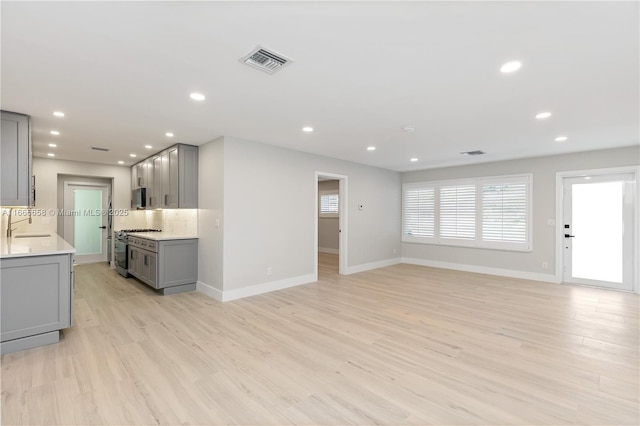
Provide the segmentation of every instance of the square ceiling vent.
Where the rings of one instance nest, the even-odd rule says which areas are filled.
[[[252,67],[260,70],[269,74],[273,74],[289,63],[294,61],[274,51],[258,46],[248,54],[241,58],[240,61]]]

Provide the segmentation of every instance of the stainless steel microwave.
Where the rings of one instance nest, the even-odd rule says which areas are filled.
[[[146,188],[139,188],[132,191],[132,195],[131,202],[132,206],[131,207],[139,210],[146,209]]]

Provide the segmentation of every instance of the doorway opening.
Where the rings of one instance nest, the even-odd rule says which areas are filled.
[[[592,171],[558,173],[558,184],[562,196],[558,203],[559,211],[557,218],[559,226],[557,254],[560,258],[557,264],[560,270],[556,271],[562,282],[626,291],[638,291],[638,218],[637,169],[608,169]]]
[[[333,276],[346,273],[347,253],[347,176],[323,172],[315,172],[315,183],[316,202],[314,228],[315,235],[314,244],[314,271],[316,278],[329,279]]]
[[[58,179],[59,189],[58,206],[60,213],[58,217],[58,227],[62,232],[64,239],[76,249],[75,260],[78,264],[98,262],[111,262],[112,244],[111,185],[111,179],[87,178],[60,175]]]

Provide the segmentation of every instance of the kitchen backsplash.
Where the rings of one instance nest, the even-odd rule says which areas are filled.
[[[198,221],[197,209],[168,209],[164,210],[156,210],[146,211],[147,221],[148,228],[160,229],[164,232],[175,234],[194,236],[197,235],[197,219]]]

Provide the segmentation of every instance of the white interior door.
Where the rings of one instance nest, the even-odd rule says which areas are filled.
[[[593,176],[565,177],[563,183],[564,191],[563,254],[563,281],[570,283],[583,284],[622,290],[633,290],[634,272],[634,227],[638,225],[634,223],[634,175],[630,173]]]
[[[78,264],[107,261],[108,192],[109,194],[109,186],[73,184],[65,184],[64,203],[65,212],[64,227],[65,240],[74,246],[76,250],[75,259]]]

